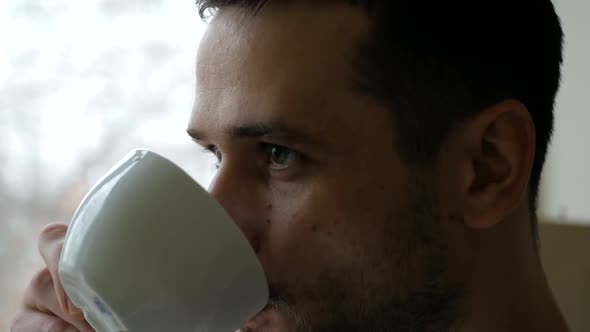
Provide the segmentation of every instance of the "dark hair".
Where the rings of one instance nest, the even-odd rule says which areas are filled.
[[[528,108],[536,128],[536,153],[530,181],[530,205],[533,234],[537,235],[536,212],[539,181],[553,127],[553,112],[555,97],[559,86],[562,57],[563,34],[558,17],[550,0],[506,0],[484,1],[462,0],[428,0],[424,1],[404,0],[342,0],[347,3],[365,8],[371,20],[370,32],[360,44],[358,55],[354,61],[359,73],[356,85],[363,91],[391,107],[398,136],[398,145],[406,162],[425,165],[436,157],[441,143],[454,124],[479,111],[503,100],[517,99]],[[197,0],[199,12],[204,19],[208,10],[214,10],[229,6],[235,6],[258,10],[268,1],[262,0]]]

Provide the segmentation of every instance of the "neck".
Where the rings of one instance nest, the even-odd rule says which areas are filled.
[[[466,291],[464,318],[457,331],[464,332],[513,331],[564,332],[568,331],[567,325],[554,299],[543,270],[541,263],[535,250],[530,232],[515,232],[513,228],[523,224],[528,226],[528,222],[513,220],[507,220],[493,228],[485,231],[473,232],[474,240],[468,266],[469,274]],[[528,234],[525,241],[523,234]]]

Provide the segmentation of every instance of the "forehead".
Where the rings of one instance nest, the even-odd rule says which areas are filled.
[[[361,99],[353,91],[353,62],[357,44],[367,29],[368,20],[362,11],[345,4],[294,3],[269,4],[255,14],[241,8],[228,8],[220,10],[210,24],[201,42],[196,64],[197,86],[195,103],[190,126],[210,129],[220,126],[238,125],[249,122],[274,121],[284,122],[298,126],[325,128],[327,122],[332,127],[338,122],[345,122],[348,111],[359,113]]]

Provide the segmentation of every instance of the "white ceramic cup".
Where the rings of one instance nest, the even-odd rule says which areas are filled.
[[[82,309],[87,320],[98,332],[130,331],[135,332],[153,331],[230,332],[236,330],[265,306],[268,299],[267,281],[260,264],[248,241],[221,206],[198,184],[176,165],[155,153],[144,150],[134,150],[108,172],[88,193],[76,211],[67,233],[59,266],[59,275],[66,292],[73,304]]]

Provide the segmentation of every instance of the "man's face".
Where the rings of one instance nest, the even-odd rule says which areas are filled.
[[[353,62],[357,43],[367,30],[368,20],[360,10],[338,5],[294,5],[267,6],[255,16],[241,9],[223,9],[211,22],[202,41],[197,61],[197,83],[196,100],[189,129],[198,142],[220,156],[219,169],[209,191],[229,212],[254,247],[269,279],[271,300],[267,309],[244,327],[244,331],[351,331],[420,330],[420,325],[434,321],[444,324],[444,313],[457,290],[446,282],[445,231],[439,227],[439,201],[433,173],[419,173],[404,164],[396,153],[391,113],[377,102],[355,91]]]

